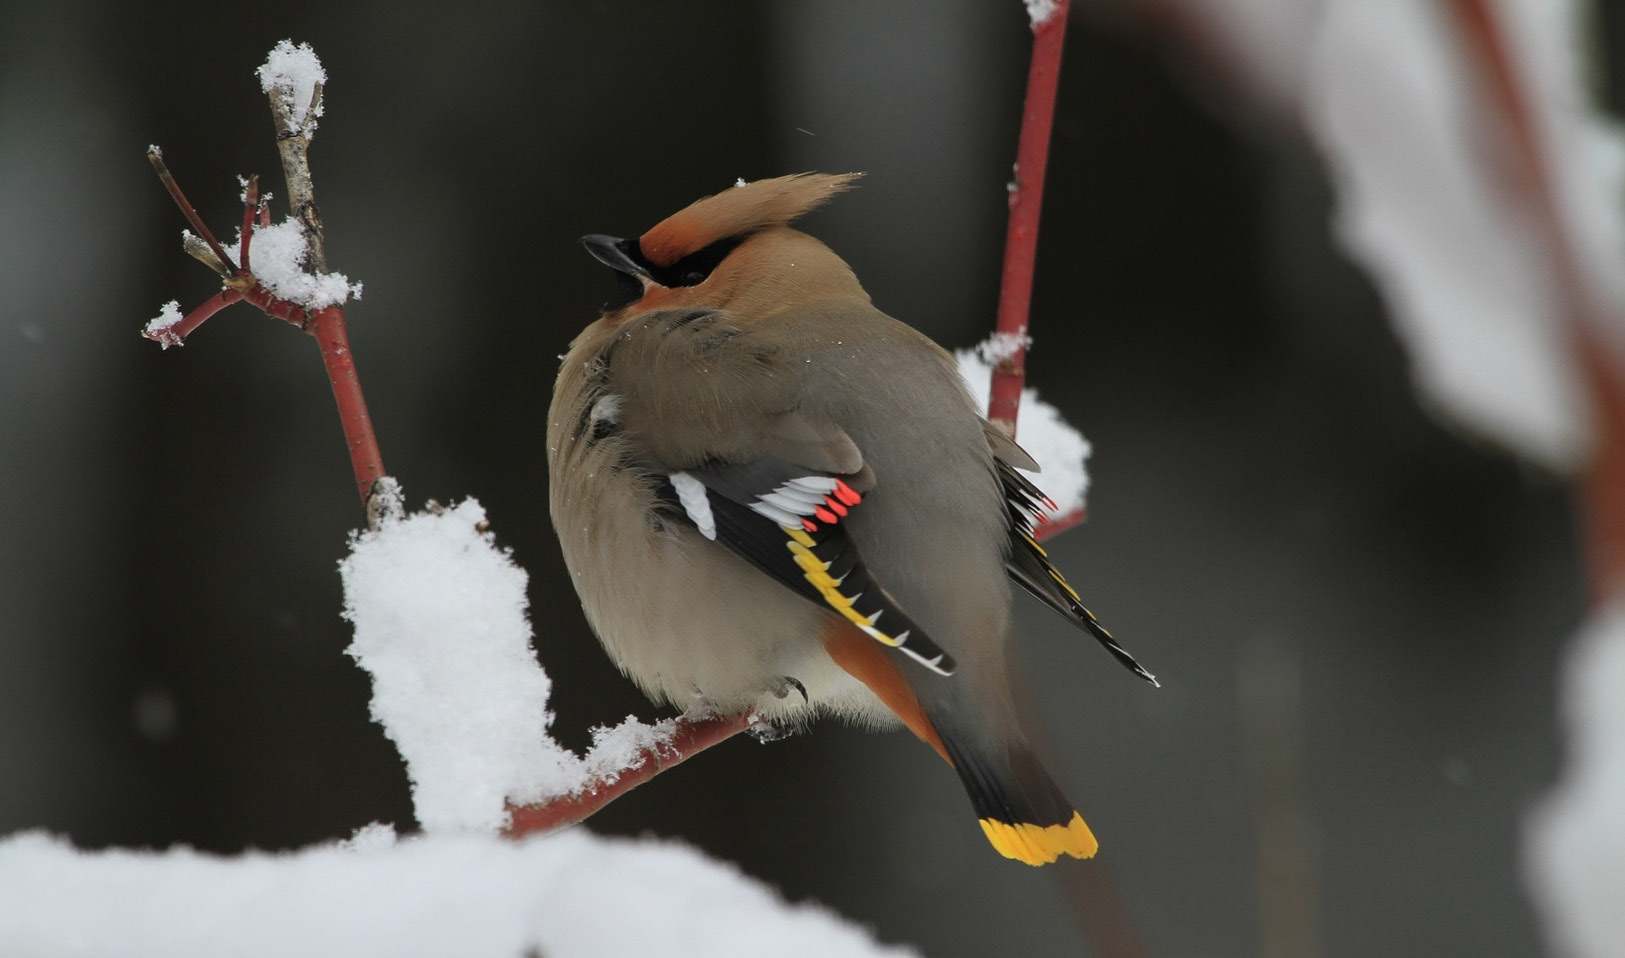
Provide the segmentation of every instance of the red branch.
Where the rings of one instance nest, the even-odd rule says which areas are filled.
[[[251,273],[250,246],[255,224],[256,211],[260,216],[260,226],[268,225],[268,208],[261,203],[258,188],[258,174],[249,176],[245,189],[244,202],[244,216],[241,231],[241,243],[238,263],[243,271]]]
[[[1059,0],[1049,19],[1034,25],[1034,38],[1013,180],[1009,189],[1009,220],[995,332],[1014,343],[995,365],[991,382],[988,418],[1013,438],[1025,376],[1024,365],[1040,217],[1068,11],[1068,0]]]
[[[1585,371],[1594,414],[1594,448],[1580,494],[1587,514],[1587,560],[1594,603],[1625,593],[1625,377],[1616,343],[1610,342],[1603,332],[1607,307],[1589,280],[1564,216],[1538,124],[1514,54],[1493,5],[1483,0],[1450,0],[1468,52],[1476,58],[1488,103],[1500,116],[1511,141],[1512,160],[1511,185],[1528,208],[1546,246],[1563,301],[1579,363]]]
[[[182,345],[186,337],[206,320],[225,307],[242,299],[244,294],[235,289],[227,288],[214,295],[179,321],[169,326],[155,329],[150,328],[143,331],[143,336],[158,342],[166,348],[171,345]]]
[[[316,337],[329,377],[345,434],[359,493],[364,504],[368,503],[376,482],[385,475],[381,454],[366,406],[348,341],[343,312],[337,307],[326,307],[312,313],[307,329]]]
[[[233,266],[219,243],[178,185],[162,160],[161,152],[155,148],[149,148],[147,156],[156,173],[189,224],[206,243],[222,269],[228,270]]]
[[[1025,360],[1040,218],[1067,21],[1069,0],[1059,0],[1048,19],[1033,26],[1034,38],[1013,179],[1009,188],[1009,214],[1005,253],[995,330],[1000,341],[992,373],[987,418],[1014,438],[1025,377]],[[1081,508],[1059,516],[1040,515],[1033,535],[1040,542],[1083,523],[1087,513]]]
[[[593,783],[578,795],[560,797],[538,805],[508,806],[512,822],[504,834],[514,838],[553,830],[584,821],[610,802],[662,772],[755,725],[755,716],[745,715],[723,718],[678,718],[677,732],[666,744],[642,751],[632,767],[618,771],[613,779]]]
[[[181,345],[202,323],[230,304],[244,300],[267,315],[291,323],[311,334],[317,341],[333,389],[363,506],[368,508],[374,487],[385,471],[348,342],[343,310],[333,305],[310,312],[299,304],[277,297],[256,278],[249,268],[250,244],[256,224],[268,225],[268,209],[259,199],[257,176],[251,177],[246,188],[239,266],[231,261],[168,170],[156,148],[147,157],[189,224],[207,246],[207,254],[193,252],[221,276],[225,288],[172,326],[147,330],[142,335],[166,345]]]

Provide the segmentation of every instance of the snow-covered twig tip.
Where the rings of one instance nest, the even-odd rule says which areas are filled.
[[[1032,27],[1036,29],[1049,21],[1061,9],[1061,4],[1056,0],[1025,0],[1025,5],[1027,9]]]
[[[281,97],[287,104],[290,129],[308,139],[314,135],[317,119],[323,114],[322,91],[327,79],[326,73],[312,47],[307,43],[294,44],[289,40],[282,40],[272,49],[265,62],[257,70],[263,91],[274,98]]]
[[[184,345],[184,339],[175,333],[174,327],[182,321],[184,317],[179,308],[178,300],[170,300],[161,307],[160,314],[148,322],[143,331],[143,336],[157,342],[165,349],[174,346]]]
[[[1041,472],[1037,480],[1052,501],[1043,508],[1037,534],[1041,540],[1082,521],[1089,480],[1085,464],[1092,450],[1083,435],[1070,425],[1054,406],[1041,400],[1035,388],[1024,387],[1018,395],[1023,418],[1019,442],[1040,466]],[[989,388],[994,370],[1012,351],[1032,345],[1029,337],[996,333],[973,349],[957,350],[955,356],[959,371],[976,402],[985,408],[989,402]]]

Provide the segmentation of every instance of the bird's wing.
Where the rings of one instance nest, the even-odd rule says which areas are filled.
[[[896,648],[938,673],[952,674],[956,663],[900,606],[872,576],[842,522],[876,482],[858,447],[838,423],[803,406],[806,361],[752,325],[739,322],[722,310],[654,312],[638,318],[607,355],[602,402],[610,404],[615,423],[671,514],[799,594],[830,609],[879,642]]]
[[[814,470],[774,457],[762,457],[753,461],[671,472],[659,492],[675,513],[709,539],[718,542],[797,593],[836,612],[873,639],[897,649],[941,675],[953,674],[955,661],[920,628],[873,577],[846,532],[843,519],[862,506],[862,495],[840,476]]]
[[[1013,448],[1026,463],[1033,463],[1029,455],[991,426],[988,433],[1007,507],[1010,535],[1007,571],[1012,579],[1050,608],[1080,628],[1086,629],[1125,667],[1154,685],[1160,684],[1098,621],[1083,604],[1079,595],[1050,560],[1033,535],[1033,524],[1039,506],[1046,498],[1042,491],[1017,470],[1017,466],[1027,467],[1007,450]]]

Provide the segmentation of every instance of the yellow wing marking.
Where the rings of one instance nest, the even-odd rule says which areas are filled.
[[[828,575],[829,564],[820,559],[810,551],[811,540],[803,530],[788,526],[782,527],[792,541],[787,543],[796,563],[804,571],[804,576],[828,605],[871,637],[888,646],[899,647],[903,642],[873,627],[873,617],[865,616],[856,611],[851,605],[856,597],[848,597],[839,591],[840,583]]]

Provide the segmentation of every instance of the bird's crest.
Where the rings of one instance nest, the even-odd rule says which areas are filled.
[[[651,263],[663,267],[721,240],[744,235],[766,227],[785,225],[853,186],[860,173],[835,174],[803,173],[747,183],[698,200],[662,221],[640,237],[639,246],[643,256]]]

